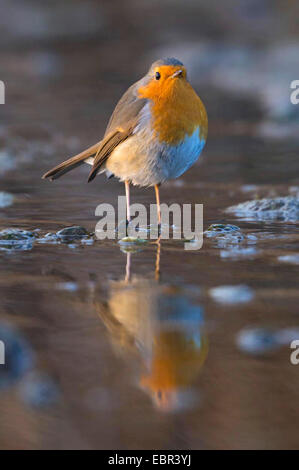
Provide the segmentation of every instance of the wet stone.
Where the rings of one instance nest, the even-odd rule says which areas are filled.
[[[35,238],[35,234],[34,232],[18,229],[5,229],[0,232],[0,249],[5,251],[12,250],[28,250],[32,249]]]
[[[239,227],[234,225],[228,224],[212,224],[204,233],[205,237],[210,238],[214,238],[220,246],[224,246],[231,243],[239,243],[244,240],[244,236],[241,231]]]
[[[14,169],[16,165],[15,160],[8,152],[1,150],[0,153],[0,174],[3,174],[10,170]]]
[[[237,226],[229,224],[213,224],[209,226],[205,233],[207,234],[221,233],[230,233],[238,231],[240,231],[240,228]]]
[[[131,237],[126,237],[118,241],[122,251],[125,253],[132,252],[132,253],[140,251],[147,243],[146,239]]]
[[[231,305],[245,303],[250,302],[254,297],[254,291],[249,287],[245,285],[240,285],[232,286],[228,285],[219,286],[211,289],[209,291],[210,296],[218,303],[225,305]]]
[[[294,265],[299,265],[299,254],[291,254],[289,255],[283,255],[278,257],[278,261],[285,263],[296,264]]]
[[[0,238],[1,242],[4,241],[15,241],[26,240],[34,238],[34,233],[29,231],[17,229],[5,229],[0,232]]]
[[[257,248],[252,247],[248,247],[242,248],[238,246],[235,247],[228,250],[222,250],[220,253],[221,258],[226,259],[237,259],[248,258],[252,258],[258,254],[258,250],[255,249]]]
[[[228,208],[226,211],[234,214],[240,217],[250,220],[254,219],[263,220],[299,221],[299,198],[292,196],[285,196],[287,197],[267,198],[263,198],[263,199],[247,201]]]
[[[4,208],[9,206],[13,204],[14,198],[12,194],[5,192],[0,192],[0,208]]]
[[[79,226],[74,226],[70,227],[67,227],[61,230],[56,233],[57,237],[63,240],[64,241],[81,239],[83,238],[87,238],[89,235],[88,231],[83,227]]]

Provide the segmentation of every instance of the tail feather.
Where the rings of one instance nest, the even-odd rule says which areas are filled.
[[[44,179],[49,178],[50,180],[54,180],[58,178],[77,167],[83,164],[86,159],[96,154],[102,142],[102,140],[94,145],[85,150],[79,154],[61,163],[47,172],[41,177]]]

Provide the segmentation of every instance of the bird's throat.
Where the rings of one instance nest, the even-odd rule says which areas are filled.
[[[177,145],[184,140],[186,136],[191,136],[198,127],[200,139],[206,140],[208,123],[206,111],[202,102],[187,80],[183,80],[179,79],[173,79],[161,89],[159,94],[149,92],[152,90],[147,89],[143,96],[151,100],[152,124],[153,130],[161,143],[166,143],[169,145]]]

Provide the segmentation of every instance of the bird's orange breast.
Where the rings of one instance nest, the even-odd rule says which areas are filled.
[[[154,82],[150,82],[147,86],[142,87],[138,90],[140,97],[149,99],[152,103],[151,109],[153,129],[161,143],[166,143],[170,145],[177,145],[181,143],[186,136],[191,136],[197,127],[199,130],[199,135],[200,139],[205,141],[207,136],[208,122],[206,110],[201,100],[187,80],[183,78],[177,78],[175,79],[169,79],[163,83],[162,87],[158,88]]]

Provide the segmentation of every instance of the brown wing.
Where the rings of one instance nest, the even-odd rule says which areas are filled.
[[[52,180],[56,179],[80,165],[89,157],[94,157],[94,163],[89,176],[88,181],[92,181],[98,172],[101,166],[107,159],[114,149],[131,135],[138,122],[138,116],[146,101],[145,99],[138,99],[137,92],[140,85],[138,81],[129,88],[119,101],[108,123],[103,140],[102,140],[79,154],[63,162],[44,174],[42,178],[48,178]]]
[[[137,93],[136,93],[139,87],[139,81],[129,88],[119,101],[110,119],[102,142],[102,146],[99,149],[94,159],[94,163],[89,176],[88,181],[92,181],[98,172],[103,163],[107,160],[114,149],[122,142],[131,136],[135,128],[138,123],[139,115],[147,100],[138,98]]]

